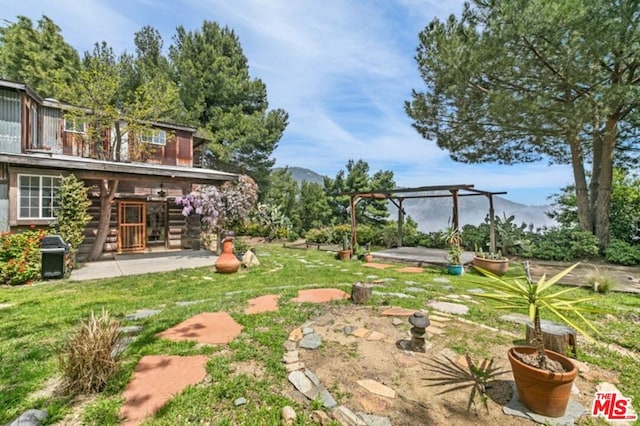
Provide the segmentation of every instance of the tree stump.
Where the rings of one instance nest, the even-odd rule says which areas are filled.
[[[363,304],[369,301],[372,294],[372,290],[373,286],[369,284],[363,283],[357,283],[352,286],[351,297],[353,303],[358,304]]]
[[[564,325],[545,320],[541,320],[541,327],[543,335],[543,339],[545,348],[562,354],[567,356],[567,348],[570,348],[572,352],[571,356],[577,359],[576,336],[576,332],[571,328]],[[533,344],[535,337],[534,325],[530,322],[527,322],[526,327],[526,340],[527,344]]]

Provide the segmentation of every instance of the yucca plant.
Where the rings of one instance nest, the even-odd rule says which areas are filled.
[[[558,289],[556,284],[579,265],[575,264],[548,279],[543,275],[538,282],[534,283],[530,276],[528,263],[525,263],[526,277],[509,280],[500,277],[480,268],[475,267],[479,272],[491,280],[479,282],[478,285],[492,291],[488,293],[476,294],[475,296],[500,302],[499,309],[516,310],[526,310],[534,326],[534,344],[536,348],[536,353],[532,358],[519,354],[521,361],[538,368],[551,371],[562,371],[561,365],[548,358],[545,352],[543,335],[540,320],[540,311],[547,310],[552,312],[568,325],[592,341],[593,339],[585,328],[597,334],[597,330],[582,313],[594,310],[580,305],[596,298],[590,297],[568,299],[567,295],[577,290],[579,287],[566,287]],[[567,317],[567,312],[574,315],[581,321],[575,321]],[[585,327],[581,327],[580,323],[582,323]]]

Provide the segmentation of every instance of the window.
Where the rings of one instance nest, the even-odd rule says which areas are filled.
[[[82,134],[86,133],[86,124],[83,120],[76,118],[70,118],[68,119],[64,119],[64,128],[65,132],[78,133]]]
[[[155,131],[150,131],[143,133],[142,138],[141,138],[143,142],[152,144],[157,145],[162,145],[162,146],[166,145],[166,132],[163,130],[153,130]]]
[[[58,193],[62,178],[53,176],[23,175],[18,175],[18,184],[19,188],[18,197],[19,201],[18,206],[18,219],[53,219],[55,209],[59,206]]]

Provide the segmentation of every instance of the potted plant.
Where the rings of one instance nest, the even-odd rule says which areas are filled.
[[[342,243],[342,248],[343,249],[338,252],[340,260],[346,260],[350,259],[351,255],[351,248],[350,250],[348,235],[344,233]]]
[[[496,275],[501,276],[507,272],[509,265],[509,260],[502,255],[502,251],[494,252],[485,252],[476,248],[475,254],[472,263],[473,265],[485,270],[489,271]]]
[[[448,263],[447,268],[447,272],[451,275],[462,275],[464,271],[461,259],[462,251],[462,242],[460,230],[456,228],[448,228],[443,235],[442,238],[447,247],[447,254],[446,258]]]
[[[525,262],[526,280],[516,278],[508,281],[486,270],[476,267],[478,271],[491,280],[477,284],[491,291],[474,296],[501,302],[500,309],[522,309],[527,311],[534,326],[534,346],[520,346],[511,348],[507,353],[512,369],[520,401],[533,412],[550,417],[561,417],[566,410],[574,380],[577,374],[577,369],[574,363],[564,355],[545,349],[540,319],[542,309],[551,311],[569,326],[582,334],[589,340],[593,340],[585,330],[565,315],[568,311],[577,316],[587,327],[597,333],[593,325],[581,313],[588,310],[578,305],[594,297],[571,299],[564,297],[569,293],[575,291],[578,287],[557,289],[554,285],[575,268],[576,264],[547,279],[544,274],[537,283],[532,283],[528,266]]]

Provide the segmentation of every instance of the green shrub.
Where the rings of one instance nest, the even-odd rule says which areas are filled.
[[[591,233],[570,228],[551,228],[540,234],[530,234],[533,240],[532,256],[542,260],[548,260],[567,261],[588,258],[598,255],[598,242],[596,237]]]
[[[120,323],[107,312],[103,311],[101,315],[97,316],[92,312],[87,320],[81,322],[76,332],[65,341],[59,355],[59,367],[63,377],[60,390],[63,394],[70,395],[81,393],[86,394],[100,391],[104,388],[110,378],[116,373],[118,366],[117,344],[119,335]]]
[[[640,264],[640,247],[632,245],[624,241],[618,240],[613,240],[607,247],[605,251],[605,258],[607,262],[624,265],[631,266]]]
[[[53,226],[54,231],[62,237],[70,246],[69,254],[67,258],[67,265],[71,270],[75,265],[75,260],[78,249],[84,240],[86,225],[90,222],[91,218],[87,211],[91,204],[87,194],[89,189],[84,186],[83,182],[79,180],[73,175],[62,177],[59,196],[60,207],[55,212],[56,219]]]
[[[573,259],[590,258],[597,256],[599,251],[598,246],[598,238],[590,232],[577,230],[571,231],[571,244],[570,242],[571,255]]]
[[[362,246],[367,246],[365,245],[374,243],[379,240],[379,233],[376,228],[370,225],[366,225],[358,224],[356,228],[356,235],[357,243]]]
[[[27,283],[40,278],[41,268],[41,255],[40,248],[41,242],[45,235],[45,230],[40,230],[31,229],[19,233],[7,232],[0,233],[0,284],[18,285]]]

